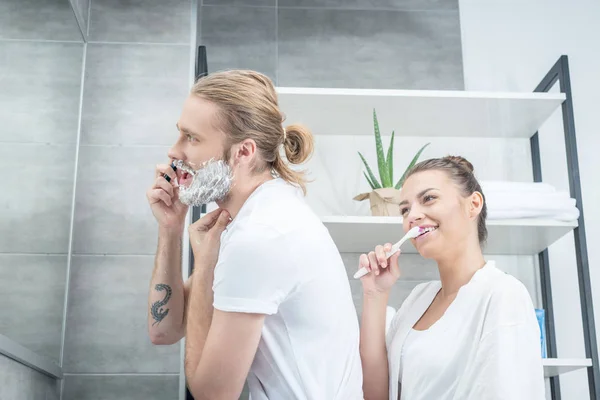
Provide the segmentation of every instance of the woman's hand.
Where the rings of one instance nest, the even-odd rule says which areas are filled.
[[[388,293],[393,285],[400,276],[400,272],[398,262],[400,251],[396,252],[388,259],[384,255],[392,249],[392,243],[387,243],[383,246],[379,245],[372,251],[367,254],[361,254],[359,261],[359,269],[363,267],[367,269],[369,273],[362,277],[361,280],[363,287],[364,294],[371,294]]]

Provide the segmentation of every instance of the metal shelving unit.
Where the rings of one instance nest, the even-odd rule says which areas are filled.
[[[568,56],[562,55],[552,67],[533,92],[549,92],[558,80],[560,91],[567,97],[561,105],[566,152],[570,194],[575,200],[580,213],[578,221],[578,226],[574,228],[575,249],[583,327],[586,358],[591,359],[591,366],[587,367],[589,392],[591,400],[600,398],[600,375],[596,334],[586,237],[577,148],[572,96],[569,69]],[[548,250],[544,250],[538,254],[540,273],[543,306],[546,311],[546,327],[548,351],[548,358],[557,357],[557,352],[549,261]],[[541,161],[539,143],[539,135],[537,131],[530,140],[534,178],[535,182],[542,182]],[[559,376],[553,376],[550,380],[552,399],[561,400]]]

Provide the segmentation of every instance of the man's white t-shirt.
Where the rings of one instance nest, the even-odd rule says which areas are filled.
[[[305,201],[300,190],[277,177],[261,185],[254,191],[222,235],[219,257],[214,276],[214,308],[222,311],[266,314],[262,335],[247,380],[252,400],[306,399],[341,400],[363,399],[362,388],[362,374],[359,350],[359,326],[346,271],[340,255],[326,228]]]
[[[417,331],[412,328],[428,308],[441,287],[440,281],[428,282],[415,287],[393,319],[387,337],[390,378],[390,399],[413,400],[446,399],[475,400],[545,400],[545,388],[541,353],[540,332],[532,302],[527,290],[521,282],[496,268],[493,261],[488,261],[484,267],[476,272],[470,281],[460,289],[456,297],[442,317],[427,330]]]

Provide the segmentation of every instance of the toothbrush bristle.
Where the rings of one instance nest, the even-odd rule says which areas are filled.
[[[410,232],[409,231],[411,237],[414,238],[418,236],[422,233],[423,233],[424,229],[420,227],[416,226],[411,229]]]

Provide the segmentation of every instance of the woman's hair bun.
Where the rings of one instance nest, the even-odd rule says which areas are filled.
[[[472,173],[473,173],[474,169],[473,165],[466,159],[464,157],[460,156],[445,156],[444,159],[452,162],[457,164],[461,167],[467,170]]]

